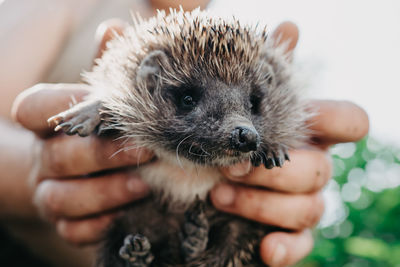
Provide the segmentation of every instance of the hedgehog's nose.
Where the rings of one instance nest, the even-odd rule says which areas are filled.
[[[242,152],[256,151],[258,148],[260,144],[260,137],[256,130],[254,129],[249,128],[245,127],[236,127],[232,132],[230,142],[231,148]]]

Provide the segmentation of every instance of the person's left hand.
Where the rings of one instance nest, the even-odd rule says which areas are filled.
[[[292,265],[308,255],[313,247],[313,240],[310,229],[319,221],[324,209],[324,204],[321,195],[322,188],[328,181],[331,176],[332,166],[328,148],[333,144],[356,141],[365,136],[369,127],[368,117],[363,109],[352,103],[344,101],[311,101],[311,107],[317,111],[317,115],[312,118],[309,124],[313,134],[310,143],[303,147],[290,152],[290,162],[286,162],[282,168],[275,168],[268,170],[263,167],[252,168],[248,162],[222,169],[223,174],[233,183],[226,183],[218,185],[211,193],[211,198],[214,204],[218,209],[269,225],[291,230],[291,231],[274,232],[265,236],[260,245],[260,255],[264,262],[271,266],[283,266]],[[298,35],[297,27],[289,21],[280,25],[273,34],[282,42],[288,41],[287,46],[288,52],[295,48]]]
[[[269,170],[262,167],[252,168],[249,163],[245,163],[222,169],[226,177],[233,182],[219,185],[211,192],[211,198],[215,206],[220,210],[232,213],[263,223],[291,230],[291,231],[273,232],[264,237],[260,245],[260,254],[265,263],[272,266],[285,266],[294,264],[309,254],[313,246],[313,240],[310,229],[319,221],[324,209],[324,205],[321,195],[322,188],[328,181],[331,176],[332,166],[328,149],[332,144],[356,141],[362,138],[368,131],[368,118],[365,112],[353,103],[342,101],[313,101],[312,105],[320,111],[310,122],[315,133],[312,143],[298,149],[289,151],[290,162],[285,162],[282,168],[274,168]],[[352,114],[351,118],[347,114]]]

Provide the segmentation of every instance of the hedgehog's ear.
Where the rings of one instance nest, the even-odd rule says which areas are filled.
[[[142,61],[139,67],[137,75],[137,81],[140,83],[145,83],[151,92],[156,88],[160,81],[160,75],[162,69],[167,69],[169,65],[168,58],[164,52],[160,50],[155,50],[148,54]]]

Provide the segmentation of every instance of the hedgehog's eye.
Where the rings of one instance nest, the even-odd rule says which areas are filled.
[[[170,99],[175,105],[177,109],[178,114],[183,115],[193,110],[200,102],[202,95],[202,87],[196,86],[189,84],[185,84],[178,87],[170,87],[165,90],[165,97]]]
[[[250,97],[251,109],[251,113],[255,115],[255,114],[259,114],[260,112],[261,97],[259,95],[253,94]]]
[[[181,104],[182,108],[187,110],[192,109],[195,105],[196,104],[192,96],[187,94],[186,94],[181,97]]]

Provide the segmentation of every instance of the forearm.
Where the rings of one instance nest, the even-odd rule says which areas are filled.
[[[34,134],[13,124],[0,117],[0,220],[10,220],[17,219],[38,218],[36,211],[32,203],[32,192],[28,183],[29,175],[32,165],[32,150],[35,139]]]

